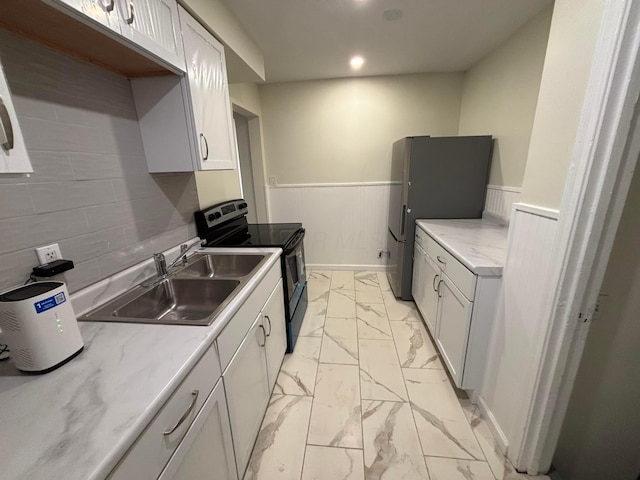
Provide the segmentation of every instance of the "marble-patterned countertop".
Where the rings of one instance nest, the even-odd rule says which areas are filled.
[[[427,233],[445,249],[460,261],[473,272],[478,275],[501,275],[505,263],[508,227],[490,219],[453,219],[449,220],[417,220],[416,225]]]
[[[218,251],[272,254],[210,326],[182,326],[92,322],[79,322],[85,348],[80,355],[55,371],[42,375],[31,375],[19,372],[10,360],[0,363],[0,457],[2,461],[0,477],[9,480],[49,480],[53,479],[86,480],[103,480],[109,473],[201,357],[269,270],[279,259],[280,248],[244,248],[240,249],[214,249]]]

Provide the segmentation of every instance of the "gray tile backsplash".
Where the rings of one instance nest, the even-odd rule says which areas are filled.
[[[0,290],[25,282],[37,260],[33,247],[58,242],[63,256],[74,261],[76,268],[63,275],[71,292],[87,286],[194,236],[193,211],[199,209],[194,174],[148,174],[145,157],[129,81],[125,78],[80,61],[0,29],[0,54],[34,170],[32,175],[0,175]]]

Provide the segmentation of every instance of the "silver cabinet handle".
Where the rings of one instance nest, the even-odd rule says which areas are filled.
[[[2,148],[6,150],[10,150],[14,148],[14,136],[12,124],[10,116],[1,96],[0,98],[0,140]]]
[[[170,435],[176,431],[188,417],[191,412],[195,406],[199,394],[199,390],[192,390],[192,400],[188,408],[182,416],[174,426],[168,430],[164,432],[165,437],[166,436]]]
[[[435,274],[432,282],[432,286],[434,291],[438,291],[438,286],[436,286],[436,281],[439,277],[439,275],[437,274]]]
[[[266,344],[266,339],[267,337],[266,332],[263,325],[259,325],[263,333],[263,343],[259,343],[259,346],[264,347]]]
[[[265,319],[268,323],[269,329],[268,333],[266,333],[267,338],[269,336],[270,336],[272,329],[271,321],[270,320],[269,316],[265,315]]]
[[[441,281],[440,279],[437,286],[437,290],[438,298],[442,298],[442,294],[440,290],[440,287],[443,282],[442,278]]]
[[[126,23],[129,25],[130,25],[134,22],[135,16],[135,14],[133,2],[130,2],[129,4],[130,12],[130,16],[126,19]]]
[[[202,133],[201,132],[200,136],[203,141],[204,139],[205,152],[206,152],[203,156],[203,161],[204,161],[208,160],[209,154],[208,142],[205,135]]]
[[[439,256],[437,256],[437,261],[442,264],[445,265],[446,265],[446,261],[444,260]]]
[[[106,11],[109,12],[113,11],[115,6],[115,0],[111,0],[110,2],[105,8]]]

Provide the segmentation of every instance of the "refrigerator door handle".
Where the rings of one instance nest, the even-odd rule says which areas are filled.
[[[404,236],[405,230],[405,221],[407,208],[406,204],[402,206],[401,228],[400,236]]]

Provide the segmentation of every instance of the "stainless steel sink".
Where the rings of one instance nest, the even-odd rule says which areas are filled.
[[[175,274],[179,277],[206,277],[210,278],[221,277],[243,277],[251,273],[260,263],[265,257],[265,255],[255,254],[218,254],[214,255],[206,254],[194,254],[186,267]]]
[[[196,253],[192,256],[185,267],[156,283],[144,282],[94,310],[80,317],[81,321],[96,321],[194,325],[208,325],[214,322],[217,316],[237,294],[268,255],[248,254],[237,254]]]

